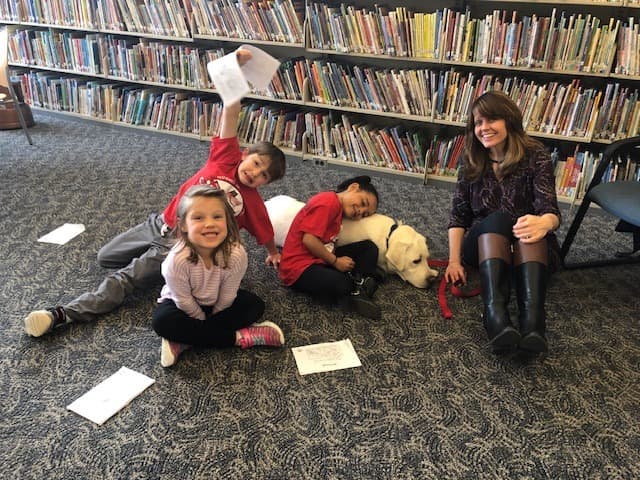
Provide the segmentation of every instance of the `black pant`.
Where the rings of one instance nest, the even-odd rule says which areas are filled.
[[[243,289],[239,289],[236,298],[230,307],[214,314],[211,313],[212,307],[202,307],[206,315],[206,320],[200,320],[189,316],[183,311],[178,308],[172,300],[166,300],[159,304],[153,314],[152,323],[153,328],[158,335],[171,341],[192,345],[206,347],[227,347],[235,345],[236,337],[236,331],[257,322],[263,315],[265,307],[264,301],[256,295]]]
[[[329,303],[335,303],[350,294],[354,289],[352,273],[366,277],[368,276],[374,276],[376,271],[378,249],[374,242],[367,240],[337,247],[334,253],[337,256],[347,256],[353,259],[356,265],[352,273],[345,273],[325,264],[315,264],[308,267],[292,286],[293,289],[312,295],[314,297]]]

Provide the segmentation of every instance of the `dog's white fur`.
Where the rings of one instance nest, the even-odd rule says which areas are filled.
[[[273,226],[275,235],[274,241],[278,247],[282,247],[292,222],[297,213],[300,211],[305,204],[289,196],[283,195],[278,195],[266,201],[265,203],[269,217]]]
[[[375,214],[357,221],[343,219],[342,229],[338,238],[338,246],[368,239],[374,242],[377,246],[379,251],[378,266],[387,272],[396,274],[406,281],[418,288],[425,288],[429,286],[430,282],[438,276],[438,272],[428,266],[429,252],[425,236],[417,232],[411,227],[382,214]],[[282,246],[294,217],[305,204],[287,195],[279,195],[266,201],[267,210],[274,228],[276,245]],[[399,225],[389,236],[393,224]]]

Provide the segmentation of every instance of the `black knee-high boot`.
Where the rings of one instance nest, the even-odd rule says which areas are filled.
[[[508,306],[510,295],[511,265],[500,258],[490,258],[479,264],[481,294],[484,306],[483,322],[494,352],[505,351],[517,346],[520,340],[520,335],[513,325],[509,317]]]
[[[523,350],[534,353],[546,352],[548,348],[545,336],[546,323],[545,302],[547,279],[547,266],[539,262],[526,262],[515,267],[517,303],[519,308],[519,325],[521,336],[519,347]]]

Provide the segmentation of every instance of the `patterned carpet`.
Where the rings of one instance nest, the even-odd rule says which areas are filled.
[[[0,431],[0,477],[16,479],[507,479],[631,479],[640,477],[640,327],[640,266],[558,272],[548,295],[550,355],[538,360],[492,355],[479,320],[479,299],[449,299],[454,319],[441,318],[435,290],[418,290],[392,277],[377,293],[384,319],[375,323],[315,303],[280,286],[274,271],[263,265],[265,252],[247,237],[251,266],[244,284],[267,300],[265,319],[276,321],[284,329],[288,348],[277,350],[191,350],[170,370],[159,366],[159,339],[149,326],[158,289],[137,294],[122,308],[91,325],[76,324],[36,340],[23,334],[22,319],[32,309],[54,305],[97,285],[105,273],[94,258],[102,243],[163,207],[179,185],[207,159],[208,143],[36,112],[36,126],[30,130],[36,146],[29,147],[21,131],[0,131],[0,174],[3,179],[0,216],[5,233],[0,249],[0,323],[0,385],[2,396]],[[419,184],[387,176],[375,177],[382,199],[380,211],[408,223],[427,235],[433,258],[446,258],[446,224],[451,194],[447,186]],[[124,365],[154,378],[157,382],[101,427],[65,409],[67,405]],[[350,338],[363,367],[300,377],[290,347]],[[285,179],[263,189],[265,198],[284,192],[304,201],[317,191],[330,189],[352,173],[292,159]],[[613,221],[597,213],[590,213],[573,249],[576,258],[597,256],[628,245],[629,239],[612,233]],[[62,247],[36,242],[37,238],[64,223],[85,223],[86,232]],[[566,216],[560,239],[569,224]]]

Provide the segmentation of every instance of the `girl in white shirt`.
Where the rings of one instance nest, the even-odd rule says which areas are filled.
[[[178,205],[176,231],[179,239],[162,264],[161,270],[165,281],[152,322],[154,330],[162,337],[161,364],[165,367],[175,364],[180,354],[190,346],[211,347],[239,346],[245,348],[256,346],[282,346],[285,339],[280,328],[272,322],[257,323],[264,311],[265,305],[261,298],[239,287],[248,265],[247,253],[242,244],[236,220],[226,198],[225,192],[207,185],[198,185],[188,189]]]

